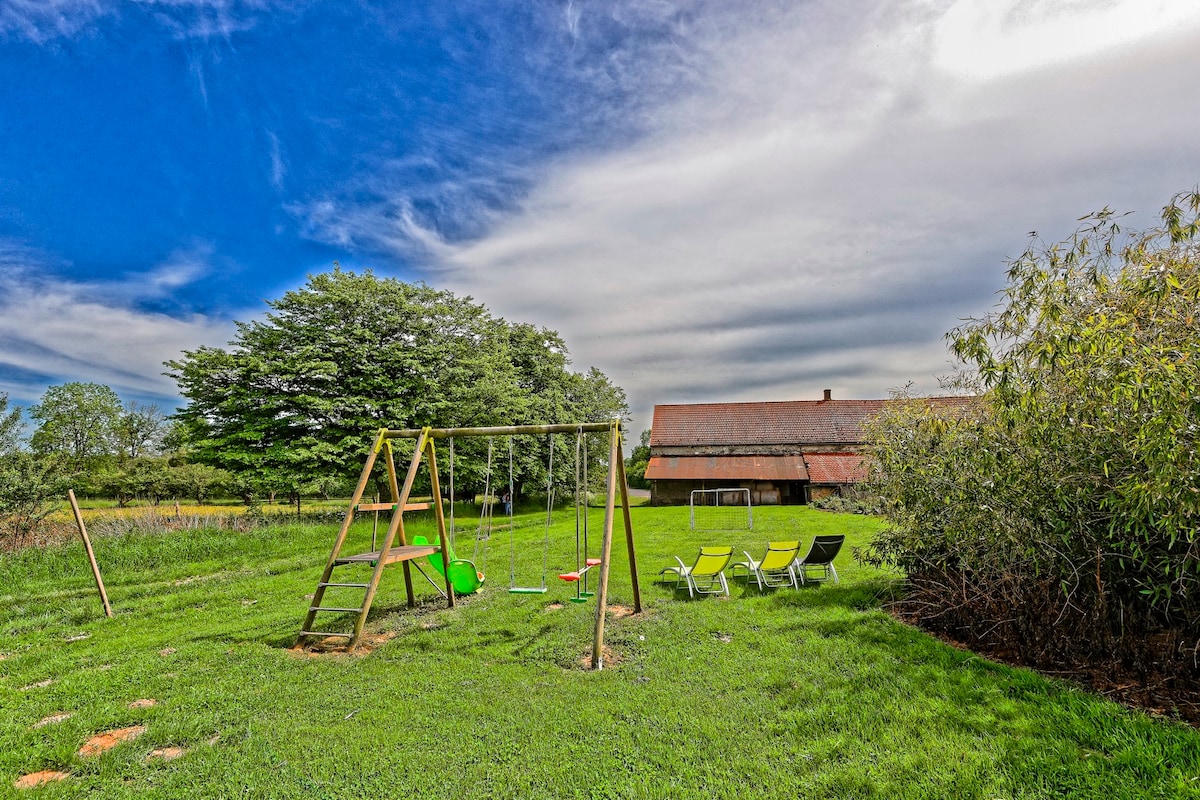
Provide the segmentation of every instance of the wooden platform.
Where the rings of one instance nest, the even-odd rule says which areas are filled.
[[[435,545],[409,545],[390,548],[382,559],[385,564],[395,563],[432,555],[440,552],[440,547]],[[336,564],[343,564],[363,562],[373,563],[381,560],[382,550],[336,558]]]

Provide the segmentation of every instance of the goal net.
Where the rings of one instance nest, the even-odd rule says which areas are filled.
[[[691,529],[695,531],[724,531],[751,530],[753,525],[750,490],[745,488],[721,488],[716,489],[692,490],[690,497],[690,507]]]

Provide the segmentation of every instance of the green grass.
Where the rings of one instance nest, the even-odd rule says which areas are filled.
[[[550,591],[544,595],[509,595],[509,536],[498,531],[487,544],[486,589],[450,610],[417,575],[418,609],[407,609],[399,567],[387,572],[367,627],[381,644],[366,656],[303,656],[290,651],[334,532],[328,525],[99,537],[94,544],[117,616],[104,620],[80,544],[0,556],[0,797],[387,797],[653,798],[730,797],[937,798],[1200,797],[1200,734],[1186,726],[1133,712],[1036,674],[990,663],[895,622],[879,608],[896,580],[842,555],[837,562],[843,583],[761,594],[738,584],[731,598],[689,599],[653,582],[674,553],[688,560],[702,542],[760,551],[766,540],[844,531],[853,545],[867,541],[875,520],[798,508],[756,508],[754,532],[698,536],[687,529],[687,508],[632,510],[645,614],[609,620],[606,642],[617,660],[598,673],[583,668],[591,643],[595,606],[564,603],[572,588],[552,577],[575,564],[571,512],[557,515],[548,552]],[[514,544],[518,584],[540,581],[544,513],[520,516]],[[94,759],[76,754],[93,733],[136,724],[146,725],[145,735]],[[609,602],[633,604],[619,523]],[[12,788],[19,775],[58,768],[72,777],[31,791]],[[459,557],[473,554],[474,520],[460,512]],[[177,760],[146,760],[152,749],[186,747]],[[602,512],[592,510],[593,553],[598,549]],[[355,547],[369,543],[370,525],[358,525]],[[37,728],[38,721],[58,712],[72,717]],[[158,701],[148,709],[129,707],[143,697]],[[428,534],[430,525],[417,521],[408,532]]]

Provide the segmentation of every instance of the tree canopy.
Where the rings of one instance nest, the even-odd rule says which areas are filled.
[[[166,364],[188,403],[177,415],[188,431],[191,458],[244,476],[260,491],[300,492],[331,475],[350,476],[358,472],[373,431],[382,428],[481,426],[603,420],[627,414],[624,392],[598,370],[573,374],[567,349],[558,333],[526,323],[508,323],[469,298],[417,284],[337,268],[309,278],[305,286],[267,303],[270,309],[260,321],[238,323],[236,337],[224,348],[200,347]]]
[[[71,382],[48,388],[40,403],[30,406],[29,415],[39,423],[31,439],[31,445],[35,453],[47,455],[51,454],[64,457],[76,472],[84,470],[97,458],[113,454],[116,447],[116,431],[122,412],[120,397],[110,387],[95,383]]]

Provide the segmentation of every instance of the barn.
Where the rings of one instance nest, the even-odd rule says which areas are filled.
[[[651,504],[664,505],[687,503],[693,489],[749,488],[753,505],[802,504],[838,492],[863,479],[866,473],[862,455],[865,423],[893,400],[834,400],[829,389],[820,400],[655,405],[650,438],[650,459],[644,476],[651,482]],[[930,402],[961,404],[966,398],[930,398]]]

